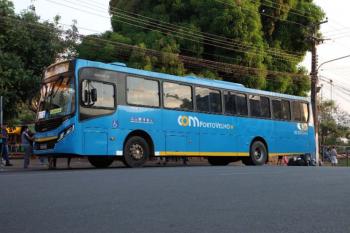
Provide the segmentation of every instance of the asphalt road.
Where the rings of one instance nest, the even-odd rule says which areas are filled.
[[[0,232],[39,233],[46,232],[115,232],[119,233],[176,232],[182,233],[201,232],[260,232],[294,232],[350,232],[350,169],[345,168],[307,167],[274,167],[270,166],[258,167],[230,166],[224,167],[195,166],[191,167],[150,167],[138,169],[115,168],[111,169],[82,169],[47,171],[47,170],[0,172]]]

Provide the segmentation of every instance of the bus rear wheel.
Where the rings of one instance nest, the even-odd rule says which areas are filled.
[[[106,168],[110,166],[113,163],[114,159],[113,157],[99,156],[95,156],[91,157],[88,157],[88,161],[89,161],[91,165],[97,168]]]
[[[228,157],[208,157],[208,160],[209,164],[213,165],[214,166],[224,166],[228,165],[231,161],[232,160]]]
[[[262,165],[266,163],[268,157],[268,153],[266,147],[264,143],[260,141],[254,141],[251,146],[250,149],[250,156],[242,161],[245,165]]]
[[[134,136],[130,138],[129,138],[125,144],[123,153],[124,155],[123,160],[124,164],[128,167],[142,167],[146,161],[149,157],[150,153],[150,148],[148,144],[144,138],[138,136]]]

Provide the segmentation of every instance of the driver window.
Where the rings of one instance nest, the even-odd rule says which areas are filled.
[[[83,79],[80,86],[80,105],[79,109],[80,113],[80,120],[85,120],[111,114],[114,112],[116,107],[115,96],[116,89],[114,84],[99,81],[95,81]]]
[[[115,106],[114,95],[115,97],[114,90],[114,86],[111,84],[100,82],[88,80],[84,80],[81,85],[82,89],[81,94],[81,101],[82,105],[86,107],[99,108],[114,108]],[[94,90],[96,90],[96,100],[94,100],[93,95]]]

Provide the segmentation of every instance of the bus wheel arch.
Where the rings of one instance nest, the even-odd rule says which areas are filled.
[[[263,137],[259,136],[256,136],[251,142],[249,146],[249,157],[244,158],[242,161],[245,165],[263,165],[263,164],[268,162],[269,160],[269,152],[268,145],[266,141]],[[265,161],[261,164],[252,158],[252,151],[253,147],[259,147],[260,145],[260,149],[265,150],[263,153],[265,152],[266,153],[266,157]]]
[[[148,144],[150,148],[150,155],[153,156],[154,156],[155,153],[154,148],[154,144],[151,136],[146,132],[142,130],[135,130],[131,132],[130,132],[125,139],[123,144],[123,148],[124,148],[126,143],[131,137],[138,136],[144,138]]]
[[[150,156],[154,155],[154,146],[153,141],[149,134],[141,130],[136,130],[132,132],[126,137],[126,138],[124,142],[123,149],[123,160],[124,164],[128,167],[142,167],[147,160]]]

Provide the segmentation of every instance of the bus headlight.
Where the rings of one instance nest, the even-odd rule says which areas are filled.
[[[60,133],[59,134],[57,141],[58,142],[68,135],[72,132],[74,131],[74,124],[68,127]]]

